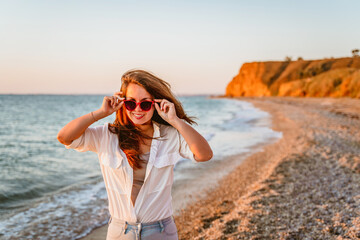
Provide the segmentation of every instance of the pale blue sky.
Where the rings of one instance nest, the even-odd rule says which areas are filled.
[[[360,48],[359,13],[360,1],[220,1],[61,1],[9,0],[0,2],[0,93],[58,93],[71,94],[86,93],[110,94],[119,89],[121,75],[126,71],[133,68],[139,68],[151,71],[170,83],[177,94],[221,94],[225,92],[225,87],[238,72],[241,65],[245,62],[275,60],[282,60],[287,56],[309,59],[351,56],[351,49]]]

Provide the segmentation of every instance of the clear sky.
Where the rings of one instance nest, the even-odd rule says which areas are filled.
[[[238,72],[241,65],[245,62],[275,60],[284,60],[287,55],[295,59],[300,56],[306,59],[315,59],[327,57],[342,57],[351,56],[351,49],[360,48],[359,14],[360,4],[359,0],[295,1],[284,0],[242,1],[211,0],[201,1],[191,0],[171,1],[121,1],[63,0],[59,1],[43,0],[0,0],[0,93],[98,94],[111,94],[120,88],[121,76],[127,70],[137,68],[148,70],[170,83],[175,94],[223,94],[228,83]]]

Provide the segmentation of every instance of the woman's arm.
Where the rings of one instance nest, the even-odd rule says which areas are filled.
[[[179,118],[177,117],[175,109],[174,104],[165,99],[155,99],[155,101],[160,104],[155,104],[155,108],[161,117],[175,128],[176,128],[183,137],[188,145],[189,145],[190,149],[194,155],[196,161],[201,162],[210,160],[213,156],[213,152],[206,139],[193,128],[188,124]]]
[[[119,109],[120,109],[123,103],[123,98],[120,97],[121,92],[116,92],[114,96],[105,96],[102,104],[101,108],[91,113],[86,114],[80,117],[73,120],[64,126],[59,132],[57,136],[58,141],[64,145],[68,145],[72,143],[72,141],[80,137],[88,127],[96,121],[108,116]]]
[[[206,139],[200,134],[192,127],[181,119],[177,118],[178,119],[170,123],[172,126],[176,128],[183,137],[193,153],[196,161],[201,162],[210,160],[213,156],[213,152]]]

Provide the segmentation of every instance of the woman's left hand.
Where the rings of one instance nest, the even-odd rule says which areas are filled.
[[[165,99],[155,99],[155,107],[159,115],[166,121],[171,124],[172,124],[178,120],[178,117],[177,117],[174,103],[171,102]]]

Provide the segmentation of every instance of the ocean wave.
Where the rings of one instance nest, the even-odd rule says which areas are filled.
[[[29,208],[0,221],[0,231],[3,235],[2,238],[7,239],[11,239],[11,237],[32,236],[32,238],[41,239],[52,239],[55,237],[58,239],[73,239],[85,235],[94,228],[104,224],[109,219],[107,208],[107,197],[103,181],[92,185],[81,186],[81,190],[73,190],[50,196],[33,206]]]

